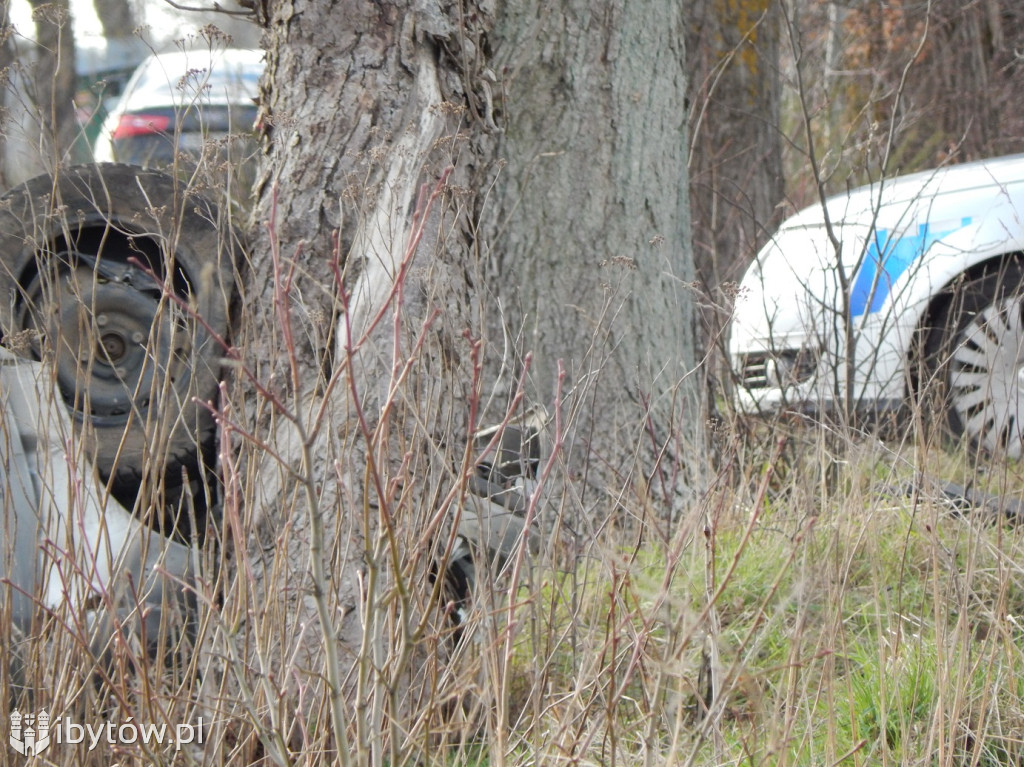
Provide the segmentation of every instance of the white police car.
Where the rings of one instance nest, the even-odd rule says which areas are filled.
[[[1024,450],[1024,155],[986,160],[882,180],[808,208],[786,221],[760,252],[742,280],[731,329],[730,352],[736,385],[735,400],[741,411],[870,414],[898,410],[907,402],[922,401],[940,407],[950,432],[988,453],[1020,458]]]

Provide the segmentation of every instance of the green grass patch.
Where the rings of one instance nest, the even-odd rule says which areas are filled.
[[[532,757],[578,759],[585,763],[771,764],[775,765],[1004,764],[1021,760],[1024,730],[1024,538],[1017,527],[954,509],[938,493],[904,491],[915,477],[913,461],[884,453],[847,462],[833,491],[819,478],[803,482],[793,467],[781,488],[753,477],[749,492],[711,498],[669,538],[652,536],[627,546],[606,542],[585,553],[574,571],[547,574],[522,613],[524,624],[513,665],[520,680],[521,745]],[[938,468],[949,477],[963,476],[964,465],[952,459]],[[1015,473],[1005,470],[1000,480],[1010,493]],[[704,699],[710,667],[714,698]]]

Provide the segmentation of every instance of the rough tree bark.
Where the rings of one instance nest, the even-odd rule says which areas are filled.
[[[533,396],[550,403],[554,392],[556,359],[566,361],[572,386],[598,369],[583,359],[598,352],[579,335],[583,327],[604,336],[607,386],[598,387],[616,411],[625,397],[633,408],[656,375],[673,386],[693,366],[686,176],[686,138],[681,43],[672,36],[684,29],[678,14],[604,3],[597,7],[540,8],[513,3],[499,10],[486,3],[459,11],[454,4],[351,3],[343,10],[317,11],[302,3],[271,3],[269,68],[272,85],[265,104],[272,133],[262,193],[264,222],[273,204],[278,222],[272,233],[260,228],[255,253],[269,253],[272,238],[286,255],[299,252],[309,283],[302,300],[311,321],[303,359],[309,370],[318,370],[339,310],[334,287],[332,237],[341,230],[340,256],[350,271],[368,254],[353,251],[359,217],[345,209],[366,213],[363,191],[380,183],[395,142],[413,126],[445,141],[431,148],[433,164],[405,159],[399,180],[407,203],[417,186],[451,163],[459,229],[444,241],[453,263],[480,271],[469,290],[486,305],[482,319],[499,349],[511,330],[513,347],[532,352]],[[266,263],[261,259],[253,284],[267,285]],[[398,233],[409,223],[388,221],[388,229]],[[340,13],[345,24],[327,23]],[[264,359],[280,357],[267,347]],[[375,216],[387,205],[376,200]],[[453,283],[452,294],[468,292]]]
[[[429,603],[434,563],[444,558],[446,520],[459,513],[476,454],[468,448],[472,431],[521,415],[529,403],[547,410],[548,457],[554,457],[547,508],[581,521],[655,507],[667,519],[683,505],[687,475],[702,468],[683,459],[701,433],[695,367],[686,157],[684,21],[680,4],[646,1],[395,2],[271,0],[261,10],[268,40],[268,73],[263,100],[266,154],[239,340],[251,375],[246,404],[250,418],[242,467],[249,472],[251,543],[238,553],[239,589],[252,629],[265,624],[267,614],[285,614],[293,632],[268,640],[287,658],[305,641],[305,679],[323,679],[337,706],[345,695],[378,726],[398,700],[373,698],[363,681],[372,677],[395,695],[399,678],[430,675],[429,665],[411,664],[428,636],[412,617],[416,590]],[[416,204],[423,184],[440,191],[431,205]],[[371,730],[355,732],[359,747],[374,736]]]

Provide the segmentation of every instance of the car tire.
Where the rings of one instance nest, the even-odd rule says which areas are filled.
[[[926,387],[929,401],[940,410],[939,415],[951,437],[989,456],[1018,459],[1024,456],[1024,264],[1014,258],[978,275],[964,277],[946,291],[943,303],[926,335]]]
[[[170,496],[203,473],[204,454],[212,447],[215,424],[208,403],[217,397],[234,283],[235,240],[213,205],[182,188],[173,177],[132,166],[96,164],[64,169],[55,177],[38,177],[6,193],[0,201],[0,325],[4,344],[17,354],[53,362],[58,390],[68,408],[86,456],[128,509],[145,481]]]

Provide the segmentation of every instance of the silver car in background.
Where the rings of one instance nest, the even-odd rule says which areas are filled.
[[[94,151],[96,161],[128,163],[148,167],[168,167],[183,158],[196,165],[205,152],[239,165],[254,153],[253,130],[257,117],[258,82],[264,67],[262,51],[247,49],[205,49],[153,54],[141,63],[125,87],[124,93],[103,124]]]

